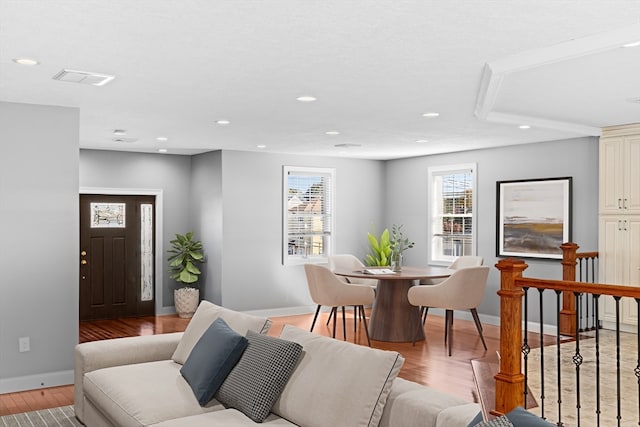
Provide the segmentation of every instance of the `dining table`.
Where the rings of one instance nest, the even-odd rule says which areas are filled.
[[[334,270],[334,274],[346,277],[374,279],[378,280],[375,299],[370,316],[369,327],[369,334],[371,339],[390,342],[405,342],[425,339],[424,330],[420,327],[420,308],[410,304],[408,300],[408,290],[413,286],[418,285],[418,281],[424,279],[431,279],[448,278],[454,271],[445,267],[430,266],[422,267],[403,266],[400,271],[392,271],[387,268],[384,273],[380,273],[381,268],[369,267],[359,270],[352,270],[338,269]],[[372,275],[368,270],[377,273]]]

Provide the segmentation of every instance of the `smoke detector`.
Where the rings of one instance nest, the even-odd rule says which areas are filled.
[[[54,80],[98,86],[104,86],[115,78],[116,76],[92,72],[63,69],[53,77]]]

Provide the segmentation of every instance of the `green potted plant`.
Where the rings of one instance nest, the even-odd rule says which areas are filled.
[[[379,238],[370,232],[369,232],[367,236],[369,244],[369,252],[365,257],[365,264],[368,266],[388,266],[390,263],[390,257],[392,252],[390,239],[389,230],[385,229],[381,234]]]
[[[169,271],[170,277],[178,282],[179,287],[174,290],[174,300],[176,311],[181,318],[188,318],[192,317],[199,303],[199,295],[198,282],[201,271],[197,265],[204,262],[203,246],[202,242],[193,238],[194,232],[189,232],[183,235],[177,233],[175,238],[170,241],[171,247],[168,251]]]

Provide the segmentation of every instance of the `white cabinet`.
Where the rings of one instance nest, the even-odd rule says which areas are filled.
[[[599,192],[600,214],[640,214],[640,135],[626,135],[613,137],[602,137],[600,141],[600,151],[599,156],[600,168],[600,187]]]
[[[603,133],[600,139],[599,165],[599,283],[636,286],[640,286],[640,124],[602,129]],[[620,302],[620,321],[622,330],[635,331],[638,323],[637,306],[633,299],[623,298]],[[604,327],[615,328],[616,312],[613,297],[601,296],[600,301],[600,316]]]
[[[624,284],[634,286],[640,286],[640,216],[608,216],[604,215],[600,217],[599,226],[599,283],[612,284]],[[638,321],[636,303],[631,299],[622,298],[620,308],[620,321],[624,324],[636,325]],[[601,319],[612,326],[616,319],[615,305],[612,297],[601,296]]]

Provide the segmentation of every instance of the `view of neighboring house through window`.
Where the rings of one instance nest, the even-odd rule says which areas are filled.
[[[284,194],[283,221],[283,264],[290,264],[310,262],[326,262],[331,250],[331,245],[333,229],[333,190],[335,169],[284,166],[283,173]]]
[[[476,255],[476,234],[475,203],[476,199],[475,176],[476,164],[460,165],[429,168],[429,194],[428,225],[430,246],[429,257],[429,263],[447,265],[457,257],[465,255]]]

